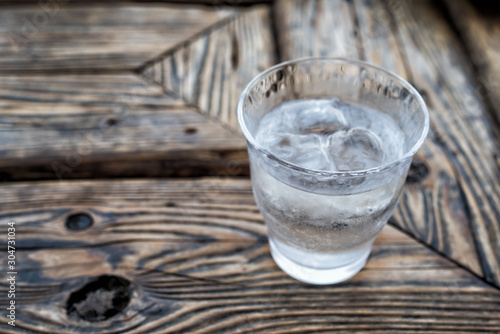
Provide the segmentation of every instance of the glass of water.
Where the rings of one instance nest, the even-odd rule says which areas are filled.
[[[248,84],[238,103],[238,121],[247,140],[254,197],[267,225],[271,253],[278,266],[289,275],[301,281],[316,284],[332,284],[346,280],[363,268],[370,253],[372,242],[392,214],[397,203],[413,156],[425,141],[429,127],[429,116],[424,101],[415,88],[399,76],[375,66],[363,62],[336,58],[304,58],[279,64],[261,73]]]

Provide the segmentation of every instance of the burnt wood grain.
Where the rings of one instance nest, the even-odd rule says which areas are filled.
[[[191,36],[200,26],[189,23],[199,15],[207,15],[204,20],[218,18],[217,24],[149,62],[141,74],[71,74],[67,72],[43,73],[4,74],[0,81],[0,114],[2,118],[0,140],[4,144],[1,151],[0,180],[54,179],[105,177],[182,176],[216,175],[230,171],[230,175],[248,175],[248,161],[244,139],[230,132],[237,128],[236,113],[237,100],[247,82],[257,73],[272,64],[275,60],[271,40],[269,8],[261,7],[238,10],[238,15],[228,20],[225,9],[205,7],[201,9],[176,5],[162,21],[166,30],[180,22],[178,29],[185,29],[184,34],[176,34],[176,38]],[[150,25],[159,25],[162,9],[171,7],[149,5],[143,6],[125,6],[125,10],[140,10],[145,17],[152,11]],[[81,23],[71,21],[72,16],[77,16],[80,7],[76,6],[58,14],[69,26],[79,31]],[[97,20],[102,10],[90,6],[91,20]],[[168,51],[172,44],[156,42],[154,46]],[[17,18],[18,10],[5,9],[3,13]],[[115,24],[124,24],[118,11]],[[112,43],[121,43],[114,35]]]
[[[390,226],[385,227],[377,239],[366,267],[349,281],[333,286],[314,286],[292,280],[275,265],[269,253],[265,226],[254,202],[249,180],[220,177],[199,179],[36,182],[12,183],[2,188],[0,225],[5,228],[10,221],[16,221],[18,277],[17,319],[15,328],[8,326],[2,316],[0,327],[4,333],[111,333],[277,333],[325,331],[430,333],[473,332],[496,332],[500,330],[498,315],[500,292],[496,289]],[[90,215],[94,224],[82,230],[68,229],[66,222],[76,214]],[[0,300],[6,300],[6,282],[1,282]],[[0,254],[2,271],[6,258],[6,252]]]
[[[0,80],[0,139],[2,146],[0,153],[0,175],[5,180],[28,179],[58,179],[98,177],[206,175],[219,173],[230,169],[235,175],[248,173],[245,141],[201,114],[198,109],[171,95],[165,94],[160,86],[146,83],[141,77],[130,75],[47,75],[5,76]]]
[[[313,1],[281,0],[269,6],[251,4],[264,1],[175,1],[183,4],[117,2],[88,4],[75,0],[45,12],[38,3],[0,8],[0,172],[0,181],[53,179],[49,181],[3,182],[0,191],[0,226],[4,232],[12,221],[16,227],[16,328],[7,324],[8,318],[0,317],[0,333],[281,333],[310,332],[499,333],[500,287],[499,145],[490,111],[496,112],[495,80],[483,83],[469,62],[468,50],[479,74],[496,76],[495,24],[470,11],[456,26],[465,42],[465,50],[443,10],[429,1],[323,0]],[[313,286],[293,280],[276,266],[269,253],[265,224],[253,200],[250,180],[233,176],[249,174],[246,147],[236,122],[236,102],[250,78],[278,61],[303,56],[338,56],[366,60],[398,73],[417,87],[431,110],[431,134],[411,166],[405,190],[394,216],[377,238],[366,267],[352,279],[334,286]],[[0,281],[0,305],[8,303],[8,280]],[[7,273],[7,251],[0,254],[0,271]],[[478,87],[487,90],[491,110],[483,94],[478,96]],[[165,179],[164,176],[207,176],[211,177]],[[69,180],[105,177],[109,180]],[[469,8],[461,0],[456,8]],[[450,9],[451,17],[458,21],[457,13]],[[163,177],[126,179],[122,177]]]
[[[64,71],[84,71],[88,72],[105,71],[125,71],[135,69],[151,59],[201,33],[206,29],[233,15],[235,11],[228,6],[211,7],[191,5],[187,7],[182,5],[157,3],[145,4],[108,4],[104,3],[82,4],[74,4],[69,1],[40,1],[38,5],[2,7],[0,14],[0,73],[11,72],[41,71],[45,72]]]
[[[181,48],[168,53],[148,65],[144,72],[145,76],[162,85],[166,91],[173,92],[189,103],[197,105],[200,110],[236,132],[240,131],[236,115],[236,108],[238,100],[244,88],[255,75],[273,65],[276,60],[270,20],[270,11],[268,6],[254,6],[240,12],[238,16],[225,25],[219,27],[210,34],[203,35],[189,42]]]
[[[477,68],[475,95],[482,100],[490,100],[493,113],[493,116],[500,125],[500,65],[499,61],[500,57],[500,11],[497,4],[490,2],[482,3],[486,8],[482,11],[477,10],[469,1],[460,0],[458,1],[451,1],[447,0],[445,3],[453,21],[454,26],[457,27],[474,64]]]

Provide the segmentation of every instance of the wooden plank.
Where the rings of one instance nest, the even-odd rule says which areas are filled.
[[[454,164],[458,181],[463,192],[464,204],[480,259],[484,275],[487,280],[500,287],[500,172],[495,160],[500,152],[498,140],[492,132],[490,119],[484,104],[476,98],[470,78],[472,72],[466,61],[455,37],[442,18],[428,2],[417,5],[402,3],[401,10],[394,13],[405,54],[410,55],[412,76],[416,85],[427,92],[433,113],[434,128],[442,143],[443,149],[447,151]],[[451,225],[446,228],[451,231],[455,227]],[[459,243],[453,247],[463,247]]]
[[[356,28],[353,15],[352,3],[338,0],[332,1],[295,1],[277,0],[275,4],[276,21],[281,23],[276,26],[281,58],[282,61],[302,57],[319,56],[361,58],[360,51],[356,37]]]
[[[216,5],[230,5],[232,6],[249,5],[266,3],[270,3],[273,1],[271,0],[214,0],[167,0],[170,2],[177,3],[192,4],[199,3],[218,6]],[[122,0],[118,0],[116,1],[120,1]]]
[[[15,221],[16,237],[16,268],[18,275],[16,286],[16,327],[7,326],[8,318],[2,317],[0,327],[4,333],[105,333],[116,332],[139,333],[207,333],[211,332],[238,333],[278,333],[334,331],[371,331],[377,333],[394,331],[439,333],[464,332],[499,332],[500,292],[392,227],[385,227],[376,241],[366,268],[350,280],[339,285],[318,287],[295,281],[279,270],[270,257],[266,239],[266,229],[254,203],[249,180],[229,178],[199,179],[33,182],[6,184],[2,190],[0,225],[6,231],[8,222]],[[76,213],[90,216],[94,222],[89,226],[68,223],[69,216]],[[2,280],[0,299],[6,303],[8,286]],[[0,254],[0,268],[5,272],[7,252]],[[119,296],[115,303],[105,304],[113,296]]]
[[[184,102],[163,93],[161,87],[144,83],[140,78],[132,75],[52,75],[48,76],[6,76],[0,83],[0,140],[2,144],[0,170],[3,179],[35,179],[132,176],[204,175],[230,171],[234,174],[248,172],[245,141],[200,114],[196,108],[186,106]]]
[[[194,4],[203,4],[216,6],[218,5],[245,6],[254,4],[269,3],[273,0],[170,0],[166,1],[162,0],[130,0],[126,2],[149,3],[155,3],[166,2],[171,3]],[[36,0],[0,0],[0,5],[7,5],[30,4],[36,4],[40,2]],[[102,2],[98,0],[69,0],[73,3],[84,3],[89,4]],[[119,2],[123,3],[123,0],[106,0],[106,2]],[[64,1],[60,1],[61,3]]]
[[[205,56],[190,50],[191,43],[173,53],[178,54],[191,54],[181,72],[174,72],[184,81],[183,90],[163,93],[151,78],[164,77],[161,72],[148,70],[141,76],[148,84],[130,75],[29,75],[5,76],[0,85],[0,104],[3,130],[3,159],[0,165],[0,178],[7,180],[46,179],[57,177],[72,178],[131,176],[205,175],[223,173],[233,175],[248,174],[248,161],[245,153],[246,147],[243,139],[232,134],[217,123],[224,123],[236,128],[236,102],[244,86],[251,77],[271,64],[272,51],[260,52],[271,38],[268,17],[268,8],[260,7],[246,11],[238,19],[222,24],[200,36],[193,44],[210,41],[210,49]],[[211,112],[216,122],[198,114],[199,108],[185,106],[199,104],[203,112]],[[204,57],[217,65],[199,68],[198,60]],[[161,57],[152,68],[162,65],[165,60]],[[232,62],[226,63],[227,57],[232,57]]]
[[[219,26],[210,33],[191,41],[179,49],[168,53],[164,56],[152,62],[145,70],[144,75],[154,81],[161,84],[166,91],[175,93],[187,102],[198,106],[202,112],[207,114],[234,130],[239,132],[236,114],[237,101],[248,82],[261,71],[271,66],[275,61],[274,43],[272,38],[269,7],[263,6],[256,6],[241,11],[239,16],[225,25]]]
[[[500,34],[500,15],[498,10],[487,13],[480,12],[473,7],[469,1],[460,0],[451,2],[453,1],[446,0],[445,3],[458,28],[468,50],[479,72],[477,79],[478,84],[475,88],[475,95],[480,100],[490,99],[492,107],[494,111],[493,116],[500,123],[500,41],[498,37]],[[493,3],[486,2],[484,5],[494,6]]]
[[[70,5],[65,1],[49,1],[37,5],[4,7],[0,12],[0,72],[72,70],[101,71],[122,70],[135,69],[149,60],[195,36],[215,24],[233,15],[233,9],[219,6],[212,8],[192,5],[188,7],[180,5],[150,4],[112,4]]]
[[[32,103],[31,108],[25,111],[29,113],[32,108],[43,108],[44,103],[56,103],[86,106],[95,106],[108,104],[147,105],[181,105],[185,104],[176,97],[165,93],[156,85],[147,84],[137,76],[132,74],[105,74],[101,75],[87,74],[72,74],[66,73],[57,75],[36,74],[24,75],[4,75],[0,77],[0,106],[4,112],[17,113],[21,112],[21,108],[15,111],[11,110],[15,104]]]
[[[433,124],[428,138],[422,148],[417,154],[410,175],[417,174],[409,179],[402,197],[401,203],[396,211],[394,222],[404,229],[433,247],[461,263],[478,275],[483,275],[481,263],[476,247],[473,232],[470,228],[470,220],[469,209],[461,185],[457,179],[456,169],[452,154],[443,147],[442,140]],[[408,50],[399,43],[400,39],[393,21],[392,14],[401,10],[394,2],[390,7],[379,1],[369,1],[362,4],[355,3],[356,18],[359,23],[358,32],[358,37],[361,41],[363,53],[369,61],[400,74],[414,84],[418,81],[412,79],[417,65],[407,54],[413,55],[414,50]],[[433,106],[426,90],[420,89],[430,108],[431,120],[434,114]],[[434,13],[431,20],[439,20]],[[447,27],[439,27],[446,31]],[[429,62],[423,59],[424,64]],[[456,42],[452,47],[456,48]]]
[[[415,159],[410,178],[395,216],[394,223],[472,271],[500,287],[500,194],[500,178],[495,159],[499,152],[498,142],[492,131],[486,108],[474,94],[474,87],[470,84],[471,69],[456,38],[437,9],[428,2],[424,2],[342,1],[277,1],[275,11],[284,23],[276,28],[284,59],[312,55],[344,56],[364,59],[398,72],[416,85],[426,100],[431,114],[431,134]],[[339,33],[331,34],[333,21],[346,20],[346,16],[355,22]],[[317,36],[331,36],[328,42],[318,46]],[[356,33],[351,32],[351,25],[355,25]]]

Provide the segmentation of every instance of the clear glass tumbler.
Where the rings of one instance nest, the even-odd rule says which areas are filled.
[[[429,127],[429,117],[425,103],[414,87],[400,77],[379,67],[358,61],[335,58],[303,58],[279,64],[261,73],[250,82],[242,94],[238,104],[238,121],[247,140],[254,197],[267,225],[271,253],[278,266],[285,272],[296,279],[313,284],[332,284],[346,280],[363,268],[369,255],[373,241],[392,214],[400,196],[412,158],[426,138]],[[328,171],[303,168],[278,157],[267,150],[254,137],[261,118],[280,103],[301,99],[326,99],[336,98],[375,109],[391,117],[401,130],[402,153],[397,159],[369,169],[350,171]]]

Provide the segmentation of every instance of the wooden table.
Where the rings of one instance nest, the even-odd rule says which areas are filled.
[[[296,333],[329,332],[412,333],[500,333],[500,14],[488,8],[475,8],[467,0],[423,1],[366,0],[198,1],[167,3],[120,2],[86,3],[79,1],[56,0],[0,7],[0,179],[0,223],[3,236],[0,268],[2,273],[0,333]],[[254,75],[278,61],[304,56],[339,56],[366,60],[394,71],[411,81],[425,98],[431,113],[431,133],[414,161],[398,209],[376,241],[367,266],[352,279],[334,286],[314,286],[298,282],[281,272],[270,257],[265,226],[251,194],[245,142],[237,126],[235,105],[243,88]],[[9,254],[6,245],[9,230],[16,249]],[[10,301],[15,300],[15,322],[8,318]]]

